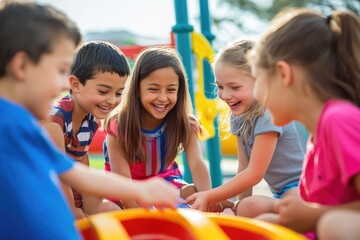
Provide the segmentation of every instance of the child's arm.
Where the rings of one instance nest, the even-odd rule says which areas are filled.
[[[41,122],[42,126],[46,129],[55,145],[63,152],[65,152],[65,146],[63,134],[61,127],[56,123],[52,122]],[[81,208],[76,208],[75,205],[73,194],[70,186],[66,185],[67,184],[62,183],[62,188],[67,200],[68,200],[70,206],[75,217],[76,219],[85,217],[85,215]]]
[[[276,209],[279,214],[279,224],[287,227],[299,232],[313,231],[316,227],[318,221],[322,215],[330,210],[339,209],[350,209],[360,211],[360,201],[355,201],[340,205],[334,206],[326,206],[315,204],[308,204],[303,201],[299,194],[292,194],[286,195],[280,200],[276,206]],[[353,181],[356,187],[358,192],[360,193],[360,173],[354,177]]]
[[[131,174],[129,164],[126,160],[121,152],[119,145],[115,137],[111,135],[107,134],[106,138],[106,142],[108,150],[108,154],[111,168],[111,171],[118,174],[128,178],[131,179]],[[122,202],[124,207],[127,208],[134,208],[138,207],[137,203],[132,199],[120,199]]]
[[[191,131],[191,133],[188,145],[187,145],[186,149],[184,149],[189,167],[195,187],[199,192],[211,189],[211,182],[208,170],[206,165],[202,157],[197,134],[195,131]]]
[[[78,163],[76,163],[72,169],[60,175],[60,179],[79,191],[79,192],[94,195],[101,197],[110,197],[127,201],[135,201],[140,207],[147,207],[154,206],[158,208],[170,207],[175,208],[179,198],[178,190],[173,186],[162,179],[158,178],[153,178],[148,180],[140,181],[133,180],[113,173],[107,173],[95,169],[91,169]]]
[[[248,166],[228,182],[223,185],[211,190],[205,192],[201,192],[194,194],[186,199],[186,203],[190,202],[195,201],[191,208],[193,208],[204,211],[208,211],[208,205],[212,203],[219,202],[237,195],[243,192],[252,187],[262,180],[269,165],[275,150],[277,142],[278,136],[278,132],[267,132],[269,133],[260,134],[255,136],[254,144],[252,150]]]
[[[249,161],[249,160],[246,155],[243,146],[242,141],[240,137],[237,137],[236,139],[237,145],[238,163],[238,167],[237,174],[238,174],[248,167]],[[239,194],[233,208],[232,209],[234,213],[236,213],[238,204],[243,198],[250,196],[252,196],[252,187],[250,187],[250,188],[246,190]]]
[[[246,155],[243,146],[242,141],[240,137],[237,137],[237,144],[238,162],[238,169],[237,174],[241,173],[241,172],[247,168],[249,164],[249,160]],[[252,185],[251,187],[244,191],[238,195],[238,200],[242,200],[244,198],[252,195]]]

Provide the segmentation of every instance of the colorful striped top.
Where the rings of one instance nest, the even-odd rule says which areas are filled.
[[[165,126],[166,125],[162,124],[153,130],[148,130],[142,129],[142,134],[146,140],[146,157],[147,157],[146,161],[141,162],[139,161],[129,165],[132,179],[138,179],[136,180],[147,179],[156,176],[161,177],[175,185],[175,186],[180,187],[187,184],[184,180],[176,162],[174,160],[168,167],[165,162],[166,150],[166,135]],[[105,162],[106,161],[105,165],[107,170],[110,170],[109,160],[107,152],[106,143],[104,145]],[[112,130],[109,134],[115,136],[116,134],[116,121],[111,122],[111,130]]]
[[[99,126],[98,120],[90,113],[85,116],[81,125],[79,132],[76,134],[73,133],[72,122],[72,112],[74,108],[74,103],[70,96],[66,96],[59,101],[55,106],[53,106],[50,113],[52,121],[58,123],[61,127],[63,131],[64,135],[65,145],[66,152],[75,158],[75,160],[78,160],[86,154],[92,141],[93,137]]]

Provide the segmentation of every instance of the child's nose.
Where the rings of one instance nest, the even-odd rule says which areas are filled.
[[[229,91],[225,89],[222,91],[222,98],[225,99],[230,99],[231,98],[231,94],[230,91]]]
[[[108,102],[113,105],[115,105],[116,104],[118,100],[117,101],[118,98],[114,95],[110,95],[108,98]],[[119,101],[120,103],[120,100]]]
[[[160,92],[158,98],[160,100],[166,100],[167,99],[167,95],[166,92]]]

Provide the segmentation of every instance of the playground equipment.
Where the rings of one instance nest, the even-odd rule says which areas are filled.
[[[198,115],[201,123],[208,135],[207,134],[205,141],[211,138],[220,137],[215,135],[219,133],[217,133],[216,128],[220,128],[220,125],[215,126],[214,123],[216,119],[218,112],[222,110],[218,104],[217,99],[211,99],[206,96],[205,83],[205,76],[206,71],[204,71],[206,61],[212,63],[215,52],[207,39],[203,35],[196,32],[191,32],[192,51],[196,58],[196,65],[198,72],[197,81],[193,84],[196,86],[194,94],[195,96],[195,108]],[[236,137],[230,134],[227,138],[221,139],[221,150],[222,156],[237,156],[236,143]],[[227,106],[221,104],[221,108],[226,108]],[[220,129],[220,136],[224,135],[224,133],[221,133],[222,129]]]
[[[190,209],[178,209],[174,210],[170,209],[160,210],[132,209],[127,210],[111,212],[93,215],[86,219],[77,220],[76,224],[84,240],[101,240],[122,239],[163,240],[167,239],[178,240],[193,240],[197,239],[208,240],[212,239],[223,240],[241,239],[266,240],[304,240],[305,238],[298,234],[290,230],[280,226],[256,220],[226,215],[220,215],[213,213],[204,213]]]
[[[209,162],[210,173],[212,181],[212,187],[216,187],[222,185],[222,174],[220,164],[221,156],[236,156],[236,139],[233,135],[226,139],[222,140],[221,149],[220,154],[220,142],[218,132],[216,101],[206,96],[206,92],[214,93],[213,84],[213,76],[209,65],[212,61],[214,52],[209,41],[214,38],[210,31],[210,22],[209,18],[207,0],[200,0],[202,19],[201,18],[203,35],[193,32],[192,26],[187,23],[187,9],[186,0],[180,1],[174,1],[175,7],[177,24],[173,28],[172,40],[169,46],[176,47],[181,55],[187,73],[189,84],[189,90],[194,108],[200,119],[201,124],[203,125],[206,133],[207,155]],[[102,148],[105,135],[103,130],[99,129],[96,133],[89,149],[89,153],[102,153]],[[146,46],[128,46],[120,48],[129,59],[134,59],[137,54]],[[191,61],[193,54],[196,56],[197,62],[198,75],[197,82],[193,83],[192,65]],[[193,181],[186,161],[183,161],[184,165],[184,179],[189,182]],[[198,86],[194,92],[194,86]],[[174,34],[176,37],[176,42],[174,39]],[[185,154],[182,158],[186,159]],[[207,36],[207,40],[204,36]]]
[[[204,60],[206,60],[211,63],[213,62],[214,51],[212,47],[205,37],[201,34],[196,32],[191,33],[192,52],[196,58],[196,66],[198,74],[197,78],[193,85],[194,87],[195,109],[200,121],[206,132],[202,140],[207,140],[211,138],[216,138],[217,131],[216,131],[219,126],[215,126],[214,123],[216,117],[218,113],[217,104],[217,100],[206,97],[205,91]],[[229,138],[221,140],[221,153],[225,156],[234,156],[237,154],[236,149],[236,140],[235,136],[230,136]],[[102,145],[106,134],[101,129],[96,132],[89,150],[90,153],[98,154],[102,154]],[[132,61],[133,61],[137,54],[147,46],[126,46],[120,48],[125,55]],[[175,47],[174,37],[168,46]]]
[[[194,85],[198,88],[194,91],[195,97],[195,108],[198,115],[201,123],[207,133],[207,139],[215,137],[215,130],[214,121],[217,114],[216,103],[216,99],[211,99],[207,98],[205,94],[204,75],[204,58],[209,62],[213,61],[214,52],[211,46],[204,36],[196,32],[192,32],[191,37],[192,47],[192,51],[196,57],[197,63],[198,76],[197,80]]]

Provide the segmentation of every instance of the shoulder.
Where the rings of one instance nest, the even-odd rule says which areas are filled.
[[[0,106],[1,110],[6,111],[7,114],[11,116],[15,115],[16,114],[29,114],[31,113],[22,106],[8,100],[0,97]],[[0,118],[3,120],[9,118]]]
[[[331,153],[342,167],[350,166],[355,167],[354,162],[358,162],[358,150],[360,147],[360,109],[356,106],[348,102],[340,100],[329,100],[325,105],[317,126],[317,144],[318,148],[322,148],[327,153]]]
[[[240,127],[243,123],[244,121],[242,117],[240,116],[236,116],[232,114],[230,116],[230,132],[235,135],[238,135],[238,130],[239,132]]]
[[[321,120],[325,122],[331,121],[349,122],[353,121],[358,122],[360,121],[360,109],[356,106],[349,102],[340,100],[329,100],[325,105],[322,113]]]
[[[67,119],[71,119],[71,116],[74,106],[73,100],[69,97],[67,97],[69,96],[65,97],[60,100],[53,105],[50,111],[50,116],[52,121],[55,122],[56,122],[62,126],[66,120]]]
[[[70,112],[72,111],[74,107],[74,103],[70,96],[66,96],[64,97],[54,104],[52,108],[55,109],[62,110],[64,112]]]
[[[26,129],[31,129],[36,126],[38,125],[38,120],[26,109],[22,106],[6,100],[0,98],[0,109],[4,112],[6,112],[6,117],[1,117],[0,120],[0,129],[3,130],[19,131],[23,131]],[[14,126],[16,127],[9,128],[9,126]]]
[[[256,119],[255,125],[254,129],[255,127],[254,133],[255,135],[268,132],[277,132],[281,135],[283,131],[283,128],[278,126],[274,125],[271,118],[271,112],[270,114],[269,110],[265,110],[264,114],[263,114]]]
[[[118,120],[115,118],[113,118],[109,120],[105,127],[105,130],[107,134],[114,136],[116,136],[118,131],[117,132],[118,125],[117,127],[118,123]]]
[[[346,101],[338,100],[329,100],[325,105],[320,117],[318,125],[318,130],[324,130],[331,133],[338,134],[346,132],[352,135],[360,134],[360,109],[356,106]]]

